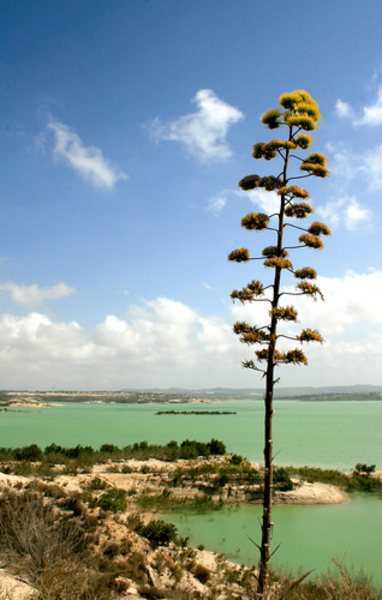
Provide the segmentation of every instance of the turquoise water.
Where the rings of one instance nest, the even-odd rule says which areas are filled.
[[[97,449],[102,443],[113,443],[122,447],[131,443],[146,440],[152,443],[166,443],[172,439],[182,441],[187,438],[208,441],[213,437],[224,441],[229,451],[239,453],[254,461],[262,462],[263,434],[263,406],[261,401],[240,401],[214,404],[213,409],[236,411],[236,415],[201,416],[193,415],[156,416],[159,405],[85,404],[73,403],[27,412],[0,412],[0,446],[22,446],[34,443],[44,447],[53,442],[65,446],[90,445]],[[382,468],[382,402],[317,402],[275,401],[274,432],[276,463],[340,468],[346,470],[352,469],[357,462],[375,463]],[[181,410],[191,410],[190,405],[181,404],[176,406]],[[208,409],[212,405],[203,405],[197,407]]]
[[[346,563],[350,568],[353,564],[357,570],[363,567],[365,571],[372,574],[375,582],[382,584],[381,560],[382,552],[382,500],[376,497],[364,496],[354,496],[350,502],[341,505],[321,506],[276,506],[273,511],[274,531],[272,547],[276,548],[277,544],[282,543],[271,562],[274,567],[281,565],[285,573],[290,568],[295,574],[300,568],[303,573],[315,569],[315,574],[326,571],[332,564],[332,558],[346,558]],[[202,515],[164,515],[164,519],[171,520],[178,528],[182,535],[189,535],[192,545],[204,544],[207,549],[223,552],[230,559],[241,564],[251,565],[258,562],[259,552],[247,536],[260,543],[260,523],[262,507],[259,505],[234,508],[225,508],[221,511]]]
[[[208,441],[213,437],[224,441],[229,451],[239,453],[255,461],[262,462],[263,406],[261,401],[238,401],[197,407],[236,411],[236,415],[204,416],[157,416],[160,405],[80,404],[67,404],[25,412],[0,412],[0,446],[13,447],[36,443],[43,448],[53,442],[65,446],[90,445],[98,449],[102,443],[112,443],[121,446],[146,440],[152,443],[166,443],[173,439],[180,442],[187,438]],[[316,402],[276,401],[274,428],[276,463],[339,468],[348,471],[358,462],[373,464],[382,469],[382,402]],[[274,564],[321,571],[329,566],[331,558],[347,554],[347,563],[365,567],[382,585],[382,577],[380,565],[382,553],[382,499],[365,496],[356,496],[347,504],[331,506],[279,506],[274,509],[274,530],[273,549],[281,541],[281,546],[274,558]],[[259,520],[261,513],[261,506],[245,506],[204,515],[168,516],[179,528],[183,535],[191,534],[194,545],[203,543],[207,548],[223,552],[238,562],[255,563],[258,557],[256,547],[247,539],[248,535],[258,542],[260,538]],[[191,410],[190,405],[177,405],[178,410]]]

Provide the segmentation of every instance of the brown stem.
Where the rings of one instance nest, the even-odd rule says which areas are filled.
[[[264,437],[265,441],[264,448],[264,486],[262,528],[262,539],[260,553],[258,584],[257,592],[260,598],[264,598],[269,584],[269,565],[271,553],[270,551],[272,528],[273,482],[273,399],[275,356],[277,337],[277,318],[272,310],[270,330],[270,337],[266,376],[266,387],[264,400],[265,406]],[[286,196],[281,194],[278,230],[277,231],[277,254],[281,256],[283,248],[284,213]],[[273,292],[272,309],[277,308],[280,296],[281,268],[276,266]],[[284,161],[283,176],[283,186],[287,181],[287,171],[289,156],[289,150],[287,149]],[[293,134],[291,126],[289,140]]]

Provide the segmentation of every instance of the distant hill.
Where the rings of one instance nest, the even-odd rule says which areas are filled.
[[[50,402],[75,402],[120,403],[134,404],[151,403],[161,404],[210,402],[221,400],[239,400],[244,399],[262,401],[265,391],[261,388],[211,388],[191,389],[174,387],[166,389],[128,389],[116,391],[71,391],[67,390],[55,391],[0,391],[0,410],[45,406]],[[382,386],[361,385],[353,386],[299,387],[291,387],[277,388],[275,392],[275,398],[279,400],[296,399],[300,401],[349,401],[382,400]]]
[[[280,387],[275,389],[275,398],[286,398],[308,396],[306,397],[319,396],[344,395],[355,396],[369,394],[373,395],[382,393],[382,384],[381,386],[363,384],[350,386],[300,387]],[[165,389],[157,388],[153,388],[145,390],[133,390],[135,391],[173,395],[178,395],[205,398],[221,398],[248,399],[252,398],[257,399],[262,399],[264,394],[264,388],[203,388],[193,389],[172,387]]]

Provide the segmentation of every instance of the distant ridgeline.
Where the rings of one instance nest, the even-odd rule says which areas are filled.
[[[0,390],[0,408],[12,407],[16,402],[18,406],[26,407],[37,403],[44,404],[55,402],[65,403],[69,402],[84,403],[113,403],[136,404],[158,403],[165,404],[200,403],[213,403],[219,401],[250,400],[259,401],[263,400],[263,389],[252,389],[216,388],[211,389],[191,390],[176,388],[171,388],[167,390],[130,391],[126,390],[118,391],[40,391],[36,392]],[[323,402],[334,401],[382,401],[382,386],[342,386],[329,388],[278,388],[276,398],[278,400],[319,401]],[[228,411],[199,411],[205,414],[229,414]],[[180,414],[179,410],[167,414]],[[199,414],[198,410],[192,414]]]

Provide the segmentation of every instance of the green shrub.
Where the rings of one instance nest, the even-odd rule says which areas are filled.
[[[119,452],[119,447],[112,444],[102,444],[100,448],[100,452],[111,454],[113,454]]]
[[[41,460],[43,456],[43,452],[36,444],[32,444],[32,445],[21,448],[17,448],[13,451],[13,455],[16,460],[21,461],[27,460],[28,461],[36,462]]]
[[[243,461],[244,460],[242,456],[238,454],[233,454],[230,459],[230,462],[234,465],[240,465]]]
[[[104,490],[108,488],[110,488],[110,484],[108,484],[105,480],[101,480],[99,477],[95,477],[86,485],[86,489],[89,491]]]
[[[148,539],[152,547],[155,548],[159,546],[166,546],[170,544],[170,542],[176,542],[178,535],[177,527],[171,523],[167,523],[164,521],[159,519],[157,520],[152,520],[146,525],[141,526],[135,529],[138,534]]]
[[[114,512],[125,511],[127,506],[127,501],[126,499],[127,493],[125,490],[118,488],[110,488],[106,493],[102,494],[98,500],[97,504],[104,510],[108,510]]]
[[[293,490],[294,485],[289,475],[288,470],[284,467],[274,467],[274,485],[275,489],[280,491],[287,492]]]
[[[207,447],[210,455],[225,455],[226,453],[226,447],[224,443],[220,441],[213,438],[208,444],[207,442]]]

